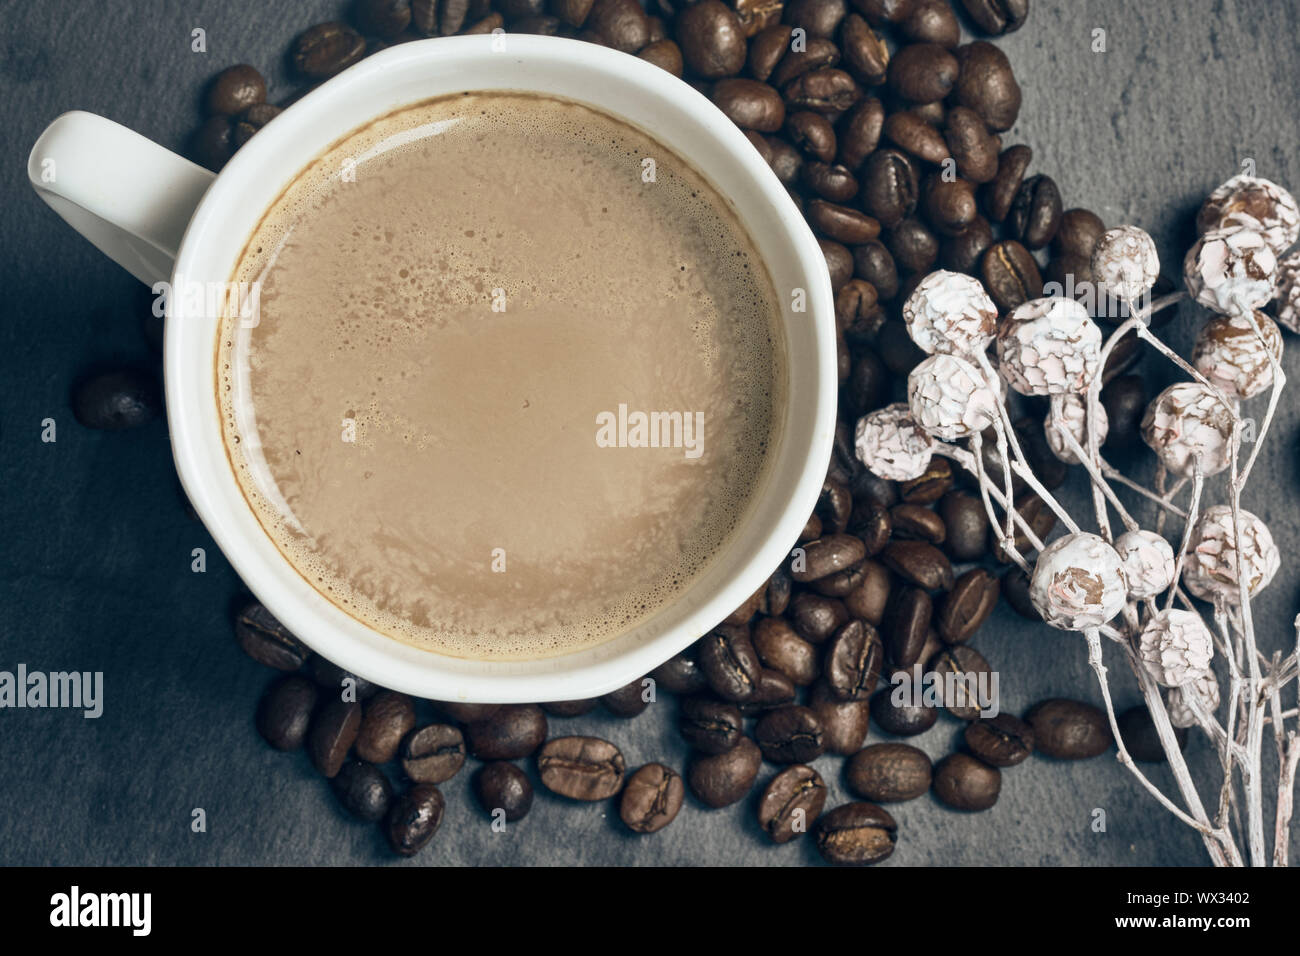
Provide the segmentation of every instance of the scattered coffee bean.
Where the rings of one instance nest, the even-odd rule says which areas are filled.
[[[1100,399],[1108,419],[1109,427],[1104,446],[1109,449],[1122,449],[1136,447],[1141,440],[1141,425],[1148,403],[1148,393],[1144,379],[1138,375],[1123,375],[1115,378],[1102,388]]]
[[[954,584],[953,589],[940,600],[935,622],[940,637],[949,644],[959,644],[967,642],[991,615],[996,606],[1000,591],[998,579],[985,569],[977,567],[971,569],[959,577]]]
[[[1049,176],[1040,175],[1024,180],[1013,201],[1007,219],[1007,226],[1012,237],[1018,240],[1031,250],[1042,248],[1052,240],[1060,225],[1062,214],[1062,201],[1056,184]]]
[[[770,781],[759,800],[757,811],[759,825],[774,843],[783,844],[806,832],[821,813],[827,797],[827,789],[820,775],[811,766],[795,765],[784,770]]]
[[[952,687],[952,698],[945,705],[947,710],[960,720],[976,720],[982,713],[979,692],[986,683],[979,678],[992,672],[986,659],[972,647],[965,645],[958,645],[944,649],[928,660],[927,669],[945,679],[947,675],[956,675]]]
[[[239,644],[246,654],[259,663],[283,671],[294,671],[301,667],[312,652],[274,617],[266,608],[256,601],[250,601],[236,614],[235,631]]]
[[[205,101],[206,111],[212,115],[235,116],[256,105],[264,103],[267,91],[265,79],[257,69],[247,64],[242,64],[227,68],[217,75],[208,90]]]
[[[1097,242],[1106,230],[1104,222],[1094,213],[1086,209],[1075,208],[1066,211],[1062,214],[1060,224],[1051,244],[1053,251],[1059,254],[1072,254],[1089,260]]]
[[[273,748],[284,751],[296,750],[303,745],[317,700],[317,690],[314,684],[299,675],[290,675],[279,680],[263,698],[259,705],[256,718],[256,727],[263,738]]]
[[[796,696],[796,688],[792,681],[779,671],[765,667],[760,674],[757,693],[750,700],[736,704],[743,716],[751,716],[793,702]]]
[[[915,706],[910,703],[895,703],[893,697],[893,689],[885,689],[878,692],[870,699],[870,715],[882,729],[895,736],[910,737],[923,733],[934,725],[938,718],[938,710],[932,707],[922,706]]]
[[[807,38],[800,49],[795,49],[793,44],[774,69],[769,81],[775,86],[783,88],[791,83],[794,79],[818,69],[835,67],[839,63],[841,54],[838,46],[827,38]]]
[[[800,637],[783,618],[769,617],[759,621],[754,630],[753,643],[756,651],[764,666],[781,672],[797,686],[806,686],[814,682],[820,673],[820,665],[815,647]]]
[[[1014,240],[1003,240],[989,247],[982,262],[981,277],[990,296],[1001,311],[1006,312],[1031,299],[1040,297],[1043,289],[1041,276],[1036,262],[1028,250],[1020,243]]]
[[[346,671],[319,655],[310,658],[306,666],[307,675],[328,695],[340,697],[347,696],[363,702],[375,695],[380,689],[377,685]]]
[[[345,24],[337,22],[327,22],[315,26],[307,30],[296,39],[291,50],[291,60],[294,68],[299,75],[310,80],[323,80],[336,74],[359,61],[365,55],[365,40],[354,30]]]
[[[1017,567],[1013,567],[1003,575],[1001,582],[1001,593],[1008,603],[1017,614],[1029,620],[1042,621],[1041,616],[1033,604],[1029,596],[1029,579],[1023,570]]]
[[[867,700],[875,689],[883,664],[883,646],[874,628],[860,620],[853,620],[841,627],[829,647],[824,665],[827,685],[838,700]]]
[[[1036,703],[1023,717],[1034,729],[1036,749],[1047,756],[1064,760],[1086,759],[1100,755],[1109,749],[1114,741],[1105,712],[1092,705],[1071,699],[1053,698]]]
[[[394,800],[388,812],[385,823],[385,829],[391,848],[400,856],[413,856],[431,841],[441,822],[445,805],[443,796],[435,785],[422,783],[415,785]]]
[[[662,39],[646,46],[637,53],[638,57],[659,67],[679,78],[683,75],[684,66],[682,53],[677,43],[668,39]]]
[[[888,658],[896,667],[907,668],[920,659],[930,628],[933,611],[933,606],[929,593],[923,589],[907,586],[898,591],[888,612],[884,632],[884,645]]]
[[[1003,151],[998,158],[997,172],[992,180],[985,187],[983,196],[986,211],[990,219],[996,222],[1001,222],[1006,218],[1019,191],[1033,155],[1031,148],[1025,145],[1014,145]]]
[[[1016,31],[1024,24],[1028,14],[1029,0],[962,0],[962,5],[981,30],[992,35],[999,35]]]
[[[899,504],[889,511],[894,535],[903,539],[924,541],[936,545],[944,543],[947,534],[945,525],[941,516],[931,509],[919,505],[909,504]]]
[[[361,760],[376,764],[386,763],[393,759],[403,738],[415,725],[414,703],[407,695],[384,689],[374,696],[365,706],[355,745],[356,754]]]
[[[699,662],[711,689],[726,701],[747,701],[756,694],[762,665],[752,644],[747,628],[723,625],[704,637],[699,643]]]
[[[648,678],[639,678],[598,699],[608,712],[617,717],[624,718],[635,717],[644,711],[648,705],[652,685],[648,682]]]
[[[682,9],[676,17],[676,39],[681,49],[687,68],[704,78],[713,79],[732,76],[740,72],[745,63],[747,50],[743,30],[735,13],[719,0],[701,0]]]
[[[737,707],[706,697],[688,697],[682,701],[678,724],[680,734],[690,745],[707,754],[723,753],[733,748],[743,734],[743,718]]]
[[[962,491],[950,491],[943,496],[938,505],[938,512],[944,524],[946,535],[943,548],[952,560],[962,562],[977,560],[986,554],[989,520],[981,500],[973,494]]]
[[[815,712],[823,727],[823,741],[827,752],[842,755],[849,755],[860,749],[868,733],[870,716],[868,702],[860,700],[844,701],[837,699],[825,681],[820,681],[811,688],[807,706]]]
[[[999,714],[993,717],[977,719],[968,724],[963,734],[966,745],[974,755],[985,763],[998,768],[1013,766],[1023,762],[1033,752],[1035,736],[1032,726],[1010,714]]]
[[[543,785],[557,794],[581,801],[598,801],[612,796],[621,790],[626,766],[621,751],[614,745],[600,738],[585,736],[570,736],[551,739],[544,744],[538,754],[538,771]]]
[[[919,185],[915,167],[905,154],[896,150],[885,149],[873,152],[862,166],[861,197],[864,210],[886,228],[893,228],[914,212],[919,200]],[[872,274],[863,274],[862,264],[858,262],[858,274],[881,290],[881,283]]]
[[[433,705],[457,723],[466,724],[487,720],[501,710],[504,705],[456,702],[433,701]]]
[[[953,486],[953,474],[948,460],[936,456],[922,474],[916,478],[900,483],[899,490],[901,499],[904,503],[925,505],[935,503]]]
[[[880,862],[891,855],[897,842],[897,824],[891,815],[881,807],[868,803],[847,803],[827,812],[818,819],[816,826],[816,845],[821,856],[829,863],[840,865],[868,865]]]
[[[924,542],[894,540],[882,551],[881,558],[884,564],[907,581],[927,590],[950,590],[954,583],[952,566],[946,555],[937,548]]]
[[[406,776],[413,781],[421,783],[441,783],[455,776],[464,764],[466,757],[466,745],[461,731],[451,724],[431,724],[409,733],[402,742],[399,754],[401,766]]]
[[[776,89],[760,81],[739,77],[722,79],[713,86],[712,99],[722,112],[739,127],[764,132],[774,132],[780,129],[785,121],[785,105]]]
[[[883,128],[885,113],[882,103],[876,97],[867,97],[845,115],[839,124],[837,132],[837,161],[856,174],[863,162],[877,147]]]
[[[324,777],[331,778],[338,773],[359,731],[362,714],[361,703],[326,697],[311,720],[306,741],[306,749],[313,764]]]
[[[964,753],[955,753],[943,758],[933,769],[933,787],[936,797],[948,806],[958,810],[975,812],[989,809],[997,802],[1001,785],[1001,774],[998,769]]]
[[[765,759],[775,763],[803,763],[813,760],[824,752],[823,728],[817,714],[808,707],[792,705],[771,710],[758,721],[754,729],[754,737]]]
[[[915,113],[905,111],[892,114],[884,121],[883,136],[904,152],[920,161],[938,165],[950,158],[950,152],[941,132]]]
[[[355,818],[369,822],[379,821],[388,812],[392,799],[392,786],[382,770],[374,765],[360,760],[352,760],[345,763],[331,781],[331,788],[342,807]]]
[[[111,431],[119,431],[141,426],[155,419],[163,409],[157,379],[151,374],[137,369],[120,369],[93,375],[78,382],[72,392],[72,407],[75,418],[85,427]]]
[[[1117,722],[1124,747],[1133,759],[1140,762],[1162,763],[1167,761],[1167,755],[1162,746],[1152,718],[1145,704],[1139,704],[1117,715]],[[1173,727],[1174,736],[1180,750],[1185,750],[1189,737],[1188,728]]]
[[[412,21],[412,4],[407,0],[359,0],[354,5],[354,17],[358,27],[364,34],[390,40],[396,38]]]
[[[237,116],[232,127],[231,138],[233,148],[238,149],[245,145],[250,139],[268,123],[282,112],[281,108],[270,104],[263,103],[251,107]]]
[[[750,42],[747,55],[747,70],[754,79],[764,82],[768,81],[773,71],[782,58],[789,50],[791,27],[783,24],[771,24],[758,32]]]
[[[593,5],[593,0],[550,0],[549,7],[551,13],[570,26],[576,28],[582,28]]]
[[[590,712],[598,706],[600,701],[596,699],[576,700],[543,703],[539,706],[550,716],[567,717],[576,717]]]
[[[922,795],[930,789],[932,772],[931,761],[924,752],[910,745],[898,743],[883,743],[866,747],[852,756],[845,766],[845,777],[848,788],[854,795],[876,802],[899,802],[913,799]]]
[[[849,615],[847,609],[841,600],[827,597],[808,592],[802,592],[792,599],[787,616],[796,633],[804,639],[814,644],[821,644],[827,640],[848,621]]]
[[[959,64],[957,57],[942,46],[932,43],[918,43],[904,46],[898,49],[890,61],[888,69],[888,83],[891,90],[902,99],[915,103],[929,103],[946,98],[958,84]]]
[[[674,656],[654,670],[650,675],[658,685],[674,694],[686,695],[697,693],[707,687],[707,680],[699,664],[693,647]],[[768,610],[767,613],[779,614],[785,610],[782,606],[779,610]],[[769,580],[769,593],[771,585]]]
[[[468,752],[480,760],[511,760],[525,757],[533,753],[545,741],[548,727],[545,712],[535,704],[500,706],[490,717],[467,724],[464,732]]]
[[[526,773],[516,765],[505,760],[485,763],[474,775],[474,787],[476,796],[484,811],[493,816],[500,811],[506,822],[514,822],[526,816],[533,803],[534,791]]]
[[[687,780],[692,793],[707,806],[716,809],[736,803],[749,792],[761,766],[762,754],[757,744],[749,738],[742,736],[734,747],[727,751],[716,755],[698,756],[692,760],[688,770]]]
[[[649,763],[640,768],[628,778],[620,803],[620,817],[624,824],[634,832],[642,834],[657,832],[673,821],[681,809],[684,799],[684,785],[680,775],[670,768],[660,763]]]
[[[959,65],[959,72],[951,89],[957,105],[970,108],[982,118],[990,129],[996,132],[1006,131],[1014,125],[1021,105],[1021,93],[1006,55],[994,45],[981,39],[957,48],[954,62]]]
[[[595,0],[584,23],[586,29],[599,35],[605,45],[625,53],[635,53],[649,42],[649,21],[640,3],[635,0]],[[731,72],[738,72],[743,62],[743,40],[741,40],[742,59]]]

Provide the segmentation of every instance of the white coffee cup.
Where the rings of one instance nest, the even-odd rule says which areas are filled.
[[[355,65],[294,103],[243,147],[217,176],[104,118],[78,111],[59,116],[42,134],[29,157],[29,177],[42,198],[95,245],[145,283],[228,283],[241,250],[264,212],[305,166],[347,133],[388,112],[439,95],[467,90],[527,90],[575,100],[622,118],[689,160],[729,200],[752,238],[782,298],[789,381],[783,428],[766,481],[725,549],[674,601],[631,631],[592,648],[556,657],[518,662],[459,659],[424,651],[381,635],[331,603],[292,567],[260,525],[240,490],[224,447],[216,397],[215,360],[219,317],[178,295],[167,296],[164,362],[167,415],[176,466],[188,498],[235,570],[271,612],[315,651],[341,667],[386,687],[431,699],[501,703],[591,698],[637,679],[702,636],[755,592],[788,554],[818,498],[832,447],[836,412],[836,344],[831,287],[821,249],[784,188],[741,132],[702,94],[653,65],[600,46],[566,39],[503,34],[422,40],[393,47]]]

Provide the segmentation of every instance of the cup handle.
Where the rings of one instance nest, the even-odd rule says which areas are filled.
[[[189,221],[215,175],[133,131],[103,117],[83,111],[71,111],[56,118],[39,137],[28,159],[28,177],[34,189],[60,216],[100,250],[150,287],[170,279],[173,263]]]

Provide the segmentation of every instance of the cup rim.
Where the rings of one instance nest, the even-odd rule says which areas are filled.
[[[645,674],[704,635],[757,590],[793,547],[819,496],[834,438],[837,383],[832,291],[821,248],[783,186],[745,136],[708,98],[655,65],[608,48],[571,39],[509,34],[509,58],[590,72],[594,83],[607,73],[660,101],[671,102],[708,126],[710,134],[763,201],[775,205],[796,259],[796,272],[806,280],[807,310],[817,355],[812,435],[783,435],[781,445],[800,439],[808,446],[804,464],[776,524],[758,535],[764,544],[725,576],[725,581],[680,623],[610,657],[591,653],[606,644],[536,661],[483,661],[473,673],[439,666],[438,662],[456,660],[388,638],[341,609],[308,583],[268,536],[244,498],[231,468],[215,475],[203,467],[202,454],[214,441],[227,454],[219,420],[210,420],[189,374],[197,332],[184,321],[184,305],[178,296],[168,296],[164,348],[166,406],[176,468],[190,501],[241,580],[271,613],[313,650],[345,670],[387,687],[429,699],[508,703],[592,697],[615,689]],[[249,237],[214,235],[220,205],[237,199],[240,183],[268,167],[287,174],[280,181],[289,183],[302,169],[285,170],[275,148],[301,122],[319,122],[332,98],[348,85],[364,84],[389,71],[423,65],[451,70],[458,61],[502,54],[491,52],[495,36],[484,35],[412,40],[366,58],[304,95],[232,158],[203,197],[181,241],[171,278],[204,273],[194,265]],[[227,515],[215,492],[218,486],[234,485],[262,540],[256,542]],[[348,122],[331,129],[333,142],[364,124]],[[382,638],[383,644],[363,646],[356,627]],[[302,587],[275,579],[287,568]],[[542,672],[529,672],[528,664],[549,662]],[[616,116],[618,112],[593,101],[591,107]],[[462,89],[484,89],[469,81]],[[782,324],[792,321],[783,309]]]

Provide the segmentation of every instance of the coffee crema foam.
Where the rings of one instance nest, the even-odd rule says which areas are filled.
[[[785,350],[778,297],[751,241],[724,199],[679,157],[637,129],[580,104],[526,93],[490,92],[445,97],[397,111],[342,139],[305,170],[269,209],[242,254],[233,280],[260,283],[260,316],[251,328],[230,309],[222,323],[217,362],[222,425],[233,469],[263,527],[293,566],[332,602],[373,629],[417,647],[466,659],[535,659],[579,650],[623,633],[681,594],[720,552],[763,486],[785,403]],[[688,458],[680,447],[610,447],[597,441],[598,422],[620,411],[679,412],[701,422],[700,455]],[[644,182],[645,158],[654,159],[654,182]]]

